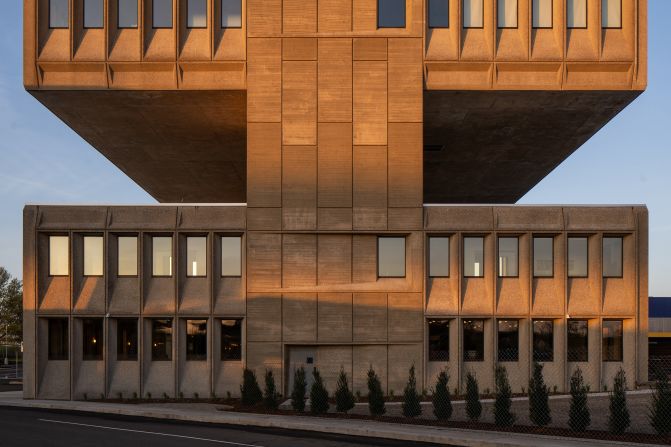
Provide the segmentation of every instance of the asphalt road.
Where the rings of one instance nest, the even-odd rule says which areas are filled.
[[[0,445],[10,447],[36,446],[63,447],[93,446],[128,447],[138,446],[145,447],[204,447],[213,446],[236,447],[351,447],[369,446],[402,447],[430,447],[435,445],[311,433],[280,430],[252,429],[241,427],[227,427],[135,418],[112,417],[74,413],[54,412],[41,410],[4,408],[0,406]]]

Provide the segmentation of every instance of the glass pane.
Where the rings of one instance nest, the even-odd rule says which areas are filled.
[[[622,24],[621,19],[622,12],[621,8],[622,4],[621,5],[622,0],[602,0],[602,27],[607,28],[621,28]]]
[[[242,9],[241,0],[221,0],[221,24],[222,28],[238,28],[242,26]]]
[[[553,361],[553,320],[535,320],[533,323],[533,361],[540,362],[549,362]]]
[[[499,245],[499,277],[514,277],[518,276],[518,238],[514,237],[502,237],[498,239]]]
[[[483,28],[483,0],[463,0],[463,28]]]
[[[568,238],[568,277],[588,277],[588,272],[587,265],[588,247],[587,245],[588,241],[586,237],[582,237],[578,238]]]
[[[241,237],[221,237],[221,259],[222,267],[221,276],[241,276]]]
[[[137,237],[134,236],[130,237],[125,236],[121,237],[118,237],[118,276],[137,276],[137,270],[138,266],[137,257]]]
[[[191,361],[203,361],[207,359],[207,320],[186,320],[186,360]]]
[[[188,0],[187,9],[187,28],[207,28],[207,0]]]
[[[104,247],[103,249],[104,242],[103,237],[97,236],[84,236],[84,276],[103,276],[103,259]]]
[[[82,319],[83,339],[83,360],[103,360],[103,319]]]
[[[69,28],[69,11],[68,0],[49,0],[49,28]]]
[[[429,27],[438,28],[449,28],[449,0],[429,0]]]
[[[429,349],[429,361],[449,361],[449,320],[428,320],[429,332],[428,339]]]
[[[449,277],[449,237],[429,237],[429,276],[434,277]]]
[[[152,259],[153,265],[152,272],[153,276],[172,276],[172,237],[152,237],[152,253],[153,257]]]
[[[622,263],[623,259],[622,254],[622,238],[618,237],[603,237],[603,277],[622,277],[623,273],[623,268]]]
[[[401,237],[378,237],[378,277],[405,277],[405,238]]]
[[[517,12],[518,4],[518,0],[498,0],[497,6],[498,24],[498,28],[517,28],[518,10]]]
[[[69,273],[69,236],[49,236],[49,276],[67,276]]]
[[[187,247],[187,276],[206,276],[207,272],[207,267],[206,263],[207,255],[207,237],[186,237]]]
[[[534,243],[533,251],[534,273],[535,277],[553,277],[553,237],[537,237],[533,239]]]
[[[378,0],[378,27],[383,28],[389,27],[396,28],[404,28],[405,26],[406,15],[405,6],[405,0]]]
[[[68,360],[68,319],[63,318],[48,319],[48,360]]]
[[[464,276],[469,277],[480,277],[484,276],[484,238],[480,237],[464,237]]]
[[[153,28],[172,28],[173,24],[173,0],[153,0]]]
[[[587,0],[567,0],[567,28],[587,28]]]
[[[588,362],[588,322],[585,320],[569,320],[567,330],[567,360],[570,362]]]
[[[160,320],[152,320],[152,361],[170,361],[172,357],[172,321],[169,319],[164,319]]]
[[[498,361],[503,362],[511,362],[518,361],[519,355],[519,322],[516,320],[500,320],[497,322],[498,348]]]
[[[553,0],[533,0],[533,6],[532,4],[533,14],[533,28],[551,28],[553,25]]]
[[[103,0],[84,0],[84,28],[103,28],[104,15],[103,10]]]
[[[463,325],[464,361],[484,361],[484,320],[464,320]]]
[[[623,324],[622,320],[603,320],[603,346],[602,350],[603,354],[603,361],[616,362],[621,362],[623,359]]]
[[[241,360],[241,343],[242,345],[241,330],[242,320],[221,320],[221,360]]]
[[[117,360],[121,361],[124,360],[137,360],[137,319],[119,319],[117,322]]]
[[[118,0],[118,28],[138,28],[138,0]]]

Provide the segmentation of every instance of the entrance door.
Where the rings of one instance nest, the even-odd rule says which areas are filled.
[[[293,389],[294,379],[295,372],[301,367],[303,367],[305,371],[307,387],[307,393],[309,394],[313,381],[313,371],[315,367],[316,359],[316,352],[315,348],[309,347],[289,347],[289,354],[288,383],[288,388],[286,393],[287,397],[290,395]]]

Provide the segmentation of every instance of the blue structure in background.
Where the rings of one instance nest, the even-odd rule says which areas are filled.
[[[649,297],[649,327],[648,331],[649,365],[649,374],[651,379],[654,378],[654,372],[656,368],[661,368],[665,370],[667,374],[671,374],[671,297]]]

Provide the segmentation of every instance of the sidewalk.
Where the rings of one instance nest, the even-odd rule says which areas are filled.
[[[219,405],[207,404],[124,404],[71,401],[22,400],[21,392],[0,392],[0,407],[16,407],[70,411],[193,422],[294,430],[432,443],[454,446],[489,447],[536,447],[541,445],[546,447],[631,446],[626,443],[532,435],[455,429],[397,424],[371,421],[330,419],[322,418],[241,413],[218,410]],[[647,444],[636,444],[641,447]]]

